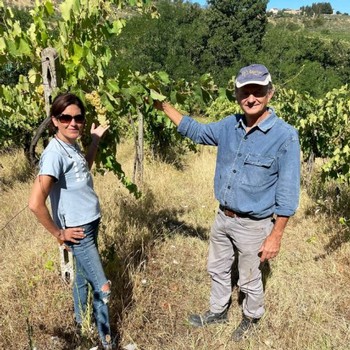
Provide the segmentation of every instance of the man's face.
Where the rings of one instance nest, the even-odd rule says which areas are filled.
[[[248,84],[236,90],[236,97],[238,102],[246,117],[251,117],[253,118],[262,116],[265,113],[267,105],[272,97],[273,95],[273,90],[269,90],[268,86],[264,86],[253,84]]]

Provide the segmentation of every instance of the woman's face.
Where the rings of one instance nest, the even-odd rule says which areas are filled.
[[[52,121],[57,129],[57,137],[63,141],[67,143],[74,144],[77,139],[81,134],[85,124],[85,120],[82,116],[80,108],[77,105],[73,104],[66,107],[64,111],[57,117],[52,117]]]

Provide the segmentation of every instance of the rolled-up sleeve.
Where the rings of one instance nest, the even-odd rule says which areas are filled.
[[[300,181],[300,147],[299,138],[296,131],[282,146],[278,155],[278,164],[279,168],[278,175],[278,179],[276,191],[276,201],[275,214],[288,217],[294,215],[299,205]]]

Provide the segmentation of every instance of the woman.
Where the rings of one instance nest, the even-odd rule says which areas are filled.
[[[85,158],[76,142],[83,130],[85,123],[85,109],[81,100],[70,92],[56,97],[51,108],[51,114],[52,122],[57,130],[55,136],[45,149],[41,157],[39,173],[34,183],[29,201],[29,207],[36,216],[41,224],[62,244],[64,243],[73,253],[75,264],[75,279],[73,287],[73,293],[75,317],[77,324],[81,326],[87,306],[88,290],[88,284],[92,286],[94,316],[101,341],[105,349],[112,349],[112,345],[108,309],[108,302],[111,291],[110,284],[104,273],[97,247],[97,239],[100,214],[99,200],[93,189],[92,177],[90,171],[95,158],[99,142],[108,127],[92,125],[90,130],[92,141]],[[52,217],[45,203],[48,196],[50,196],[52,211]]]

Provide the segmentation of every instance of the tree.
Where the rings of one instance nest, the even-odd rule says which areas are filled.
[[[9,60],[7,62],[0,66],[0,84],[9,85],[13,85],[17,83],[20,75],[27,73],[30,68],[30,64],[26,63],[26,64],[17,65]],[[13,18],[20,23],[20,25],[23,30],[27,30],[29,26],[30,20],[30,16],[28,12],[29,9],[20,9],[16,7],[12,9]],[[6,27],[5,18],[6,20],[4,9],[0,8],[0,28],[5,29]]]
[[[311,37],[302,31],[293,31],[289,30],[285,22],[280,25],[269,25],[268,29],[263,41],[263,47],[257,57],[259,61],[265,63],[269,68],[274,79],[274,82],[302,93],[307,92],[314,97],[320,97],[325,93],[348,82],[350,70],[350,47],[337,40],[326,41],[316,37]]]
[[[110,44],[114,47],[119,54],[119,59],[111,64],[110,68],[110,72],[121,67],[139,71],[142,73],[159,70],[165,70],[171,78],[175,79],[185,78],[190,81],[197,78],[201,75],[199,62],[204,48],[203,37],[206,32],[206,25],[203,15],[204,11],[198,4],[185,3],[178,1],[163,0],[156,3],[157,9],[159,14],[159,18],[153,18],[149,15],[135,15],[130,18],[122,32],[118,37],[113,38]]]
[[[311,16],[325,14],[331,14],[333,13],[333,9],[330,3],[328,2],[326,3],[314,3],[310,6],[304,6],[300,8],[301,11],[308,16]]]
[[[236,72],[237,67],[243,64],[252,63],[255,59],[255,55],[262,45],[262,39],[265,33],[267,22],[266,8],[268,0],[208,0],[209,7],[206,13],[206,21],[208,24],[209,30],[207,38],[207,46],[203,56],[203,60],[202,64],[204,69],[210,70],[214,71],[214,76],[218,76],[220,84],[226,82],[232,75],[232,69]]]

